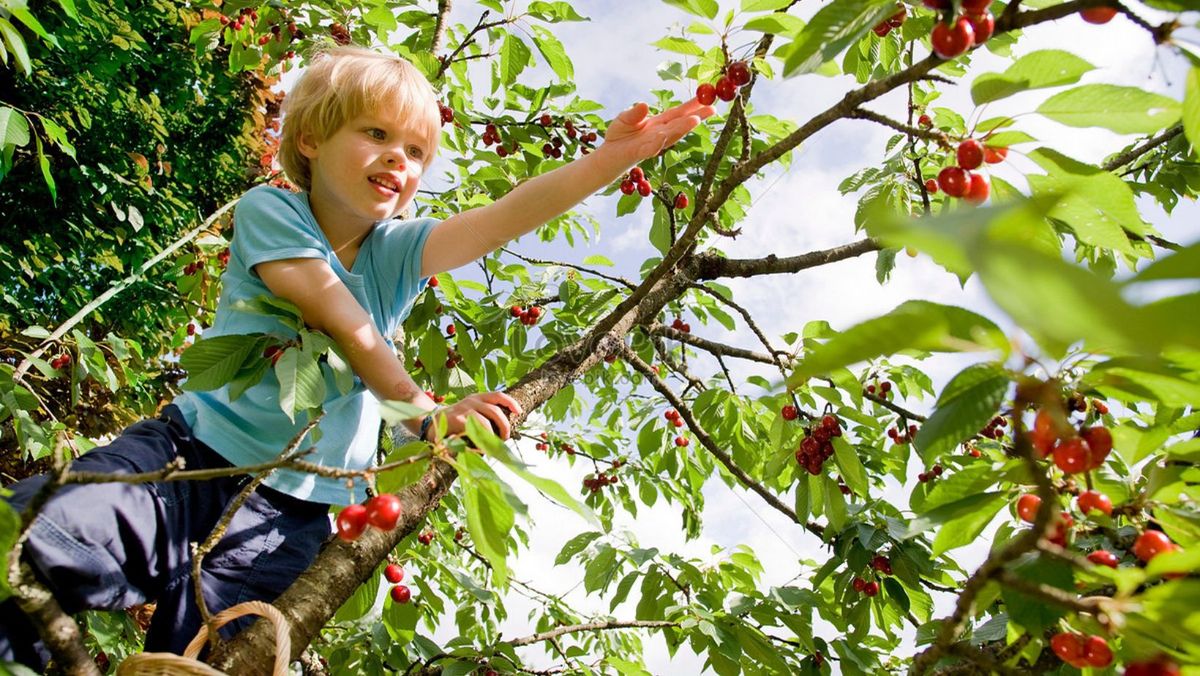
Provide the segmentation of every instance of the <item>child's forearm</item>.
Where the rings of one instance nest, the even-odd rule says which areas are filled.
[[[412,378],[401,363],[393,350],[370,322],[345,331],[340,331],[332,327],[327,331],[341,349],[352,369],[379,400],[396,400],[411,403],[429,412],[437,406]],[[404,425],[416,435],[419,431],[420,419],[405,421]]]
[[[589,196],[604,188],[630,168],[629,160],[616,153],[607,152],[602,144],[596,151],[560,167],[522,183],[506,195],[492,204],[465,212],[460,217],[471,217],[476,230],[491,237],[493,248],[501,246],[564,213]]]

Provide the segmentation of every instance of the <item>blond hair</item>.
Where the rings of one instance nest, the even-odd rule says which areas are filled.
[[[399,56],[359,47],[344,46],[330,48],[314,56],[303,74],[285,98],[282,109],[284,117],[278,159],[289,179],[303,190],[311,190],[311,170],[308,158],[301,153],[298,142],[305,133],[317,142],[327,139],[348,121],[364,113],[386,112],[388,116],[404,119],[426,134],[431,158],[435,154],[440,136],[440,119],[437,97],[427,79],[411,63]]]

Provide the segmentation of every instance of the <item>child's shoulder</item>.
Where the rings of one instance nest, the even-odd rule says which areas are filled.
[[[298,209],[307,209],[307,201],[303,194],[266,184],[261,184],[246,191],[239,200],[237,209],[265,209],[287,207]]]

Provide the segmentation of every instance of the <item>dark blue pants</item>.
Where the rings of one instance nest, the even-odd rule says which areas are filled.
[[[191,543],[205,541],[229,503],[251,478],[241,475],[208,481],[173,481],[137,484],[113,483],[70,485],[59,490],[41,509],[24,548],[24,555],[67,613],[88,609],[117,610],[148,601],[158,603],[145,642],[145,650],[181,653],[201,625],[192,582]],[[219,544],[201,563],[205,600],[212,614],[246,600],[274,601],[310,564],[331,532],[327,505],[302,501],[261,486],[241,506]],[[178,456],[184,457],[187,469],[230,467],[229,463],[194,437],[175,406],[167,406],[161,418],[131,424],[113,443],[86,453],[73,464],[72,470],[112,473],[136,473],[159,469]],[[11,599],[0,605],[0,660],[16,660],[41,670],[48,656],[28,620]],[[9,502],[20,511],[47,480],[39,475],[14,484]],[[253,618],[231,624],[227,637],[247,626]]]

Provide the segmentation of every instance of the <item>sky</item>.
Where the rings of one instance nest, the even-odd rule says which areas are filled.
[[[835,187],[849,174],[879,161],[892,131],[866,121],[838,121],[804,144],[788,171],[774,165],[749,186],[755,201],[738,239],[718,242],[730,257],[760,257],[768,253],[792,255],[854,241],[853,218],[858,196],[842,196]],[[926,259],[899,256],[891,281],[883,287],[875,282],[873,254],[793,275],[724,281],[772,339],[821,318],[840,330],[915,298],[968,307],[1008,324],[974,279],[961,288],[956,279]],[[665,3],[628,0],[577,0],[571,4],[591,21],[554,27],[574,63],[579,96],[603,103],[607,118],[662,86],[656,67],[678,56],[658,51],[650,43],[696,19]],[[683,540],[678,511],[661,503],[633,518],[618,518],[613,537],[703,560],[714,560],[714,552],[747,543],[764,564],[763,587],[785,584],[800,572],[799,558],[824,559],[826,553],[817,540],[753,495],[712,480],[705,488],[704,535],[690,542]],[[1018,55],[1042,48],[1067,49],[1097,66],[1082,80],[1139,86],[1181,98],[1186,65],[1167,48],[1156,48],[1148,35],[1121,16],[1106,26],[1092,26],[1072,17],[1031,29],[1016,49]],[[514,576],[550,593],[563,594],[582,612],[608,613],[607,600],[583,596],[581,567],[552,565],[562,543],[588,526],[571,512],[545,500],[515,476],[509,478],[532,512],[531,544],[510,559]],[[595,243],[574,249],[525,237],[513,247],[523,254],[579,263],[590,253],[602,253],[617,262],[616,273],[634,278],[641,261],[655,253],[648,244],[649,209],[615,219],[615,197],[595,196],[585,206],[603,225]],[[753,93],[756,111],[802,121],[831,104],[854,84],[850,78],[809,75],[786,80],[760,80]],[[1074,130],[1030,114],[1017,127],[1078,159],[1094,162],[1134,140],[1097,129]],[[703,673],[703,659],[683,648],[672,658],[659,637],[645,639],[645,669],[654,674]],[[1195,204],[1181,204],[1170,218],[1148,201],[1142,210],[1169,240],[1195,243],[1200,211]],[[563,459],[548,459],[520,442],[520,450],[535,471],[575,490],[589,469],[582,462],[570,468]],[[956,87],[947,87],[939,105],[971,113],[968,80],[979,73],[1004,69],[1006,62],[989,55],[977,58],[968,76]],[[505,601],[511,615],[502,628],[507,639],[533,633],[527,614],[533,604],[512,593]],[[694,334],[752,349],[762,346],[742,327],[735,331],[693,323]],[[1017,95],[992,105],[987,115],[1027,112],[1056,89]],[[938,358],[922,364],[939,389],[951,375],[978,357]],[[1033,164],[1014,152],[996,173],[1017,186]],[[979,543],[953,552],[960,565],[971,571],[985,557],[989,531]],[[898,91],[869,104],[869,109],[903,119],[906,101]],[[451,22],[473,25],[482,10],[473,2],[455,2]],[[757,373],[777,381],[779,375],[763,367],[730,360],[735,380]],[[916,478],[901,485],[889,480],[883,495],[902,505]],[[948,613],[954,597],[935,595],[935,617]],[[439,166],[433,166],[422,188],[437,189]],[[543,667],[551,664],[537,649],[522,652]],[[631,619],[634,608],[627,602],[611,615]],[[450,622],[434,635],[443,641],[456,635]],[[807,18],[819,4],[803,2],[798,15]],[[830,639],[838,636],[830,626],[819,626],[817,634]],[[931,402],[907,401],[911,409],[927,412]],[[1138,11],[1153,22],[1164,16],[1139,7]],[[733,44],[749,44],[757,35],[743,33]],[[471,266],[455,271],[456,276],[475,278]],[[675,85],[685,97],[695,85]],[[908,630],[905,653],[915,651]],[[536,413],[527,426],[540,430]],[[738,391],[762,394],[750,385]],[[723,9],[738,5],[724,0]]]

